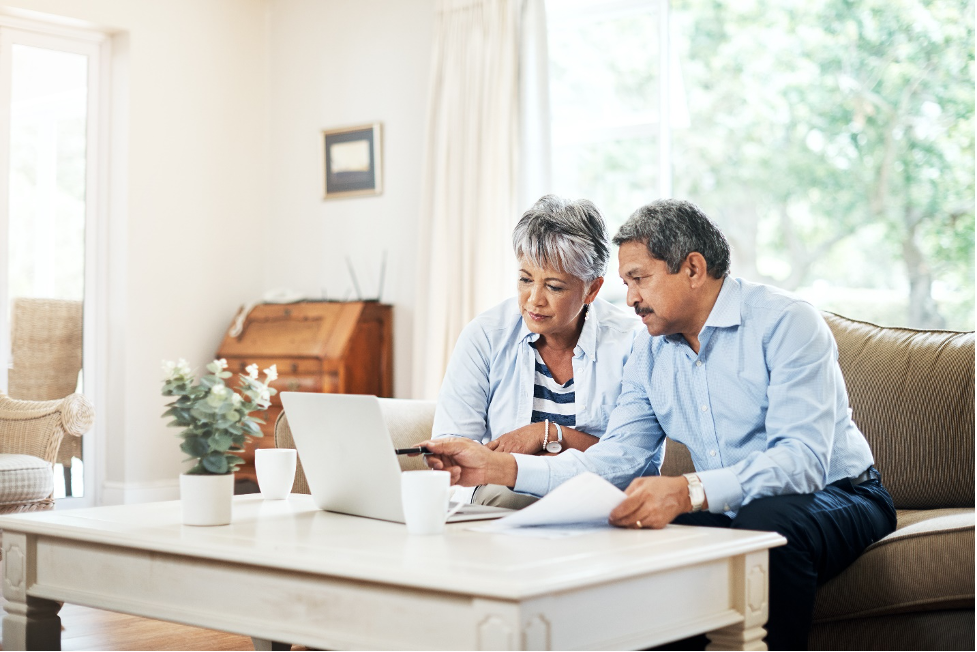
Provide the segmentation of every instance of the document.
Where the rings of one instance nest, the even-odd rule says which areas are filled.
[[[599,527],[611,527],[607,522],[610,512],[625,499],[625,493],[596,474],[588,472],[577,476],[564,483],[535,503],[501,519],[471,529],[486,532],[500,532],[519,529],[510,533],[526,536],[543,536],[548,538],[586,532]]]

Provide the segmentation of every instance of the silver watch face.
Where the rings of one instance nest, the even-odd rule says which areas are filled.
[[[546,444],[546,451],[550,453],[558,453],[562,451],[562,444],[558,441],[551,441]]]

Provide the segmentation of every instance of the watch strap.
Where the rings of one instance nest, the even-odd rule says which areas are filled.
[[[705,502],[705,494],[703,486],[700,479],[696,473],[689,473],[684,475],[688,482],[690,503],[692,504],[692,512],[697,512],[702,510],[703,503]]]

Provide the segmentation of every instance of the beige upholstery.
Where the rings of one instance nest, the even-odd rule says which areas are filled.
[[[415,445],[419,442],[430,438],[433,424],[435,402],[399,399],[379,398],[381,411],[392,440],[394,448],[407,448]],[[277,448],[295,448],[294,442],[284,411],[277,418],[275,426],[275,443]],[[310,493],[300,456],[299,456],[292,493]],[[426,468],[421,457],[397,456],[402,470],[422,470]]]
[[[50,500],[53,492],[53,475],[51,465],[41,458],[23,454],[0,454],[0,513],[12,511],[31,511],[45,508],[54,502]],[[3,510],[8,507],[12,510]]]
[[[66,436],[78,438],[90,429],[94,419],[94,411],[91,402],[82,394],[72,394],[60,400],[44,401],[22,401],[0,394],[0,513],[53,509],[53,467],[62,439]]]
[[[839,346],[839,362],[846,382],[855,421],[869,441],[884,483],[898,509],[926,509],[952,507],[974,507],[974,438],[975,342],[974,333],[963,333],[885,328],[826,313],[826,318]]]
[[[11,339],[12,364],[8,376],[8,396],[17,399],[39,401],[61,399],[75,392],[82,363],[82,323],[83,307],[81,301],[40,298],[17,298],[12,301]],[[68,437],[63,440],[56,462],[70,468],[73,457],[81,458],[81,438]]]
[[[856,421],[870,443],[884,483],[893,496],[898,512],[898,530],[869,548],[850,568],[818,589],[810,649],[843,650],[886,649],[974,649],[974,334],[884,328],[828,314],[824,315],[838,342],[839,359]],[[408,447],[428,437],[433,422],[434,402],[381,400],[396,446]],[[661,474],[674,476],[695,470],[687,448],[669,439]],[[276,443],[293,446],[283,413],[276,424]],[[298,473],[295,490],[309,491]],[[401,465],[421,462],[402,458]]]

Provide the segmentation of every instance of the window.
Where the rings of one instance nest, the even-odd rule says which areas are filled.
[[[0,243],[0,313],[0,387],[15,398],[49,401],[80,390],[94,400],[96,356],[94,331],[97,296],[97,245],[100,184],[99,134],[104,115],[100,108],[105,74],[101,69],[107,44],[102,34],[69,35],[62,27],[49,30],[14,19],[1,18],[0,23],[0,105],[9,107],[9,121],[0,118]],[[84,466],[94,457],[91,432],[79,443],[74,437],[63,443],[55,474],[55,497],[74,496],[77,504],[92,504],[94,477]],[[59,508],[71,503],[59,500]]]
[[[733,245],[733,275],[793,290],[819,307],[880,324],[928,328],[974,329],[974,8],[957,3],[818,0],[804,3],[679,0],[563,2],[550,0],[550,30],[554,192],[595,199],[614,229],[637,207],[659,196],[673,196],[693,200],[721,225]],[[564,129],[567,115],[587,111],[585,130]],[[583,134],[618,134],[593,145]],[[623,114],[648,116],[624,127]],[[655,99],[660,88],[668,88],[666,103]],[[656,117],[668,113],[666,129]],[[613,108],[590,109],[603,101]]]

